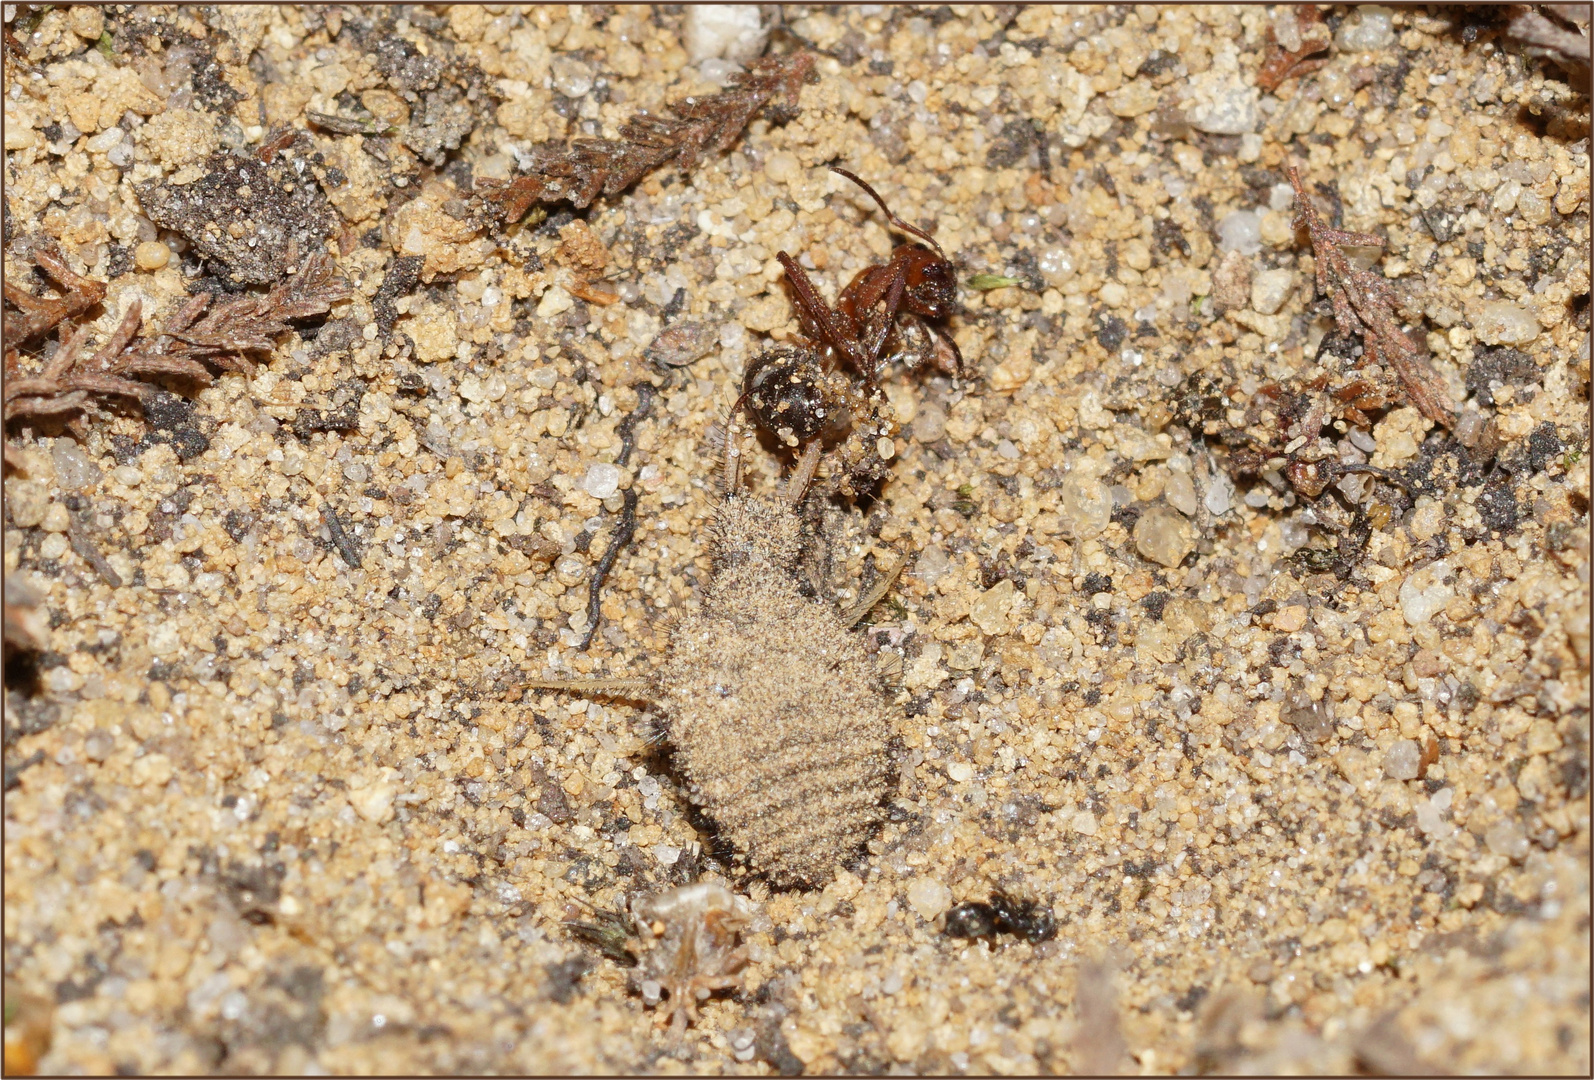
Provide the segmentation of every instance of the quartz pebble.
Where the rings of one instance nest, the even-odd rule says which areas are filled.
[[[711,4],[694,4],[686,8],[684,43],[691,63],[699,64],[711,57],[741,63],[757,58],[762,52],[769,34],[758,5]]]
[[[50,503],[47,491],[43,484],[35,481],[14,481],[7,485],[6,496],[7,508],[14,524],[23,528],[35,527],[43,520]]]
[[[1527,309],[1511,301],[1500,300],[1482,303],[1472,315],[1471,320],[1474,332],[1479,340],[1490,345],[1519,345],[1528,343],[1538,336],[1541,329],[1539,322]]]
[[[1221,71],[1214,69],[1191,80],[1196,102],[1187,112],[1191,125],[1203,132],[1221,135],[1238,135],[1254,131],[1259,120],[1259,92],[1255,86],[1247,84],[1238,71]]]
[[[943,549],[932,544],[920,553],[915,564],[914,574],[928,585],[933,585],[953,569],[951,563]]]
[[[913,437],[922,444],[933,443],[945,436],[948,417],[943,407],[931,401],[920,406],[911,426]]]
[[[801,165],[796,156],[788,151],[777,151],[770,154],[764,164],[765,175],[772,182],[779,185],[786,185],[795,181],[801,173]]]
[[[1521,822],[1516,817],[1505,817],[1492,824],[1485,832],[1485,843],[1492,853],[1508,858],[1519,860],[1525,857],[1529,849],[1529,841]]]
[[[1407,577],[1400,587],[1399,600],[1402,612],[1408,625],[1415,627],[1426,625],[1434,615],[1443,610],[1455,596],[1455,590],[1443,581],[1451,574],[1451,567],[1446,560],[1437,560]]]
[[[1233,506],[1235,487],[1227,475],[1223,473],[1210,475],[1204,502],[1206,509],[1216,517],[1226,514]]]
[[[946,661],[948,667],[954,670],[967,671],[978,667],[984,654],[984,641],[977,637],[958,642],[952,650]]]
[[[594,86],[594,71],[590,65],[579,59],[562,53],[552,60],[551,71],[553,86],[556,91],[567,98],[578,98],[587,94]]]
[[[621,478],[621,470],[615,464],[599,463],[590,466],[582,481],[582,489],[590,495],[601,500],[610,497],[618,491]]]
[[[395,786],[390,781],[375,781],[364,786],[351,788],[347,796],[349,803],[360,816],[370,822],[380,824],[392,816],[394,800],[397,794]]]
[[[560,286],[554,285],[545,292],[539,302],[536,311],[538,317],[544,319],[551,318],[568,310],[572,307],[574,302],[569,292]]]
[[[1403,739],[1394,743],[1385,752],[1383,763],[1383,772],[1391,779],[1403,781],[1417,779],[1421,762],[1421,749],[1415,740]]]
[[[1294,288],[1294,272],[1287,269],[1274,269],[1260,272],[1253,277],[1251,288],[1251,307],[1259,313],[1269,315],[1277,313]]]
[[[1154,110],[1158,103],[1158,97],[1154,88],[1148,81],[1139,79],[1127,83],[1107,97],[1107,108],[1115,115],[1122,118],[1132,118]]]
[[[1109,489],[1094,477],[1075,472],[1066,479],[1060,487],[1058,513],[1065,531],[1076,539],[1089,539],[1101,534],[1110,522],[1114,503]]]
[[[951,906],[952,896],[950,889],[940,881],[930,877],[917,877],[908,886],[906,892],[908,902],[921,917],[927,921],[933,921]]]
[[[1423,833],[1437,840],[1442,840],[1453,834],[1456,826],[1444,817],[1453,800],[1453,789],[1446,787],[1433,794],[1430,798],[1418,800],[1414,808],[1418,827]]]
[[[1170,472],[1163,494],[1167,502],[1187,517],[1194,516],[1198,508],[1198,503],[1192,478],[1188,472],[1181,470],[1175,470]]]
[[[102,474],[98,466],[94,464],[77,444],[69,439],[57,439],[52,446],[51,457],[56,470],[57,478],[63,488],[74,491],[90,488],[99,482]]]
[[[86,147],[90,153],[104,154],[122,141],[124,134],[120,128],[110,127],[88,140]]]
[[[980,595],[971,607],[969,619],[985,633],[991,635],[1006,634],[1009,629],[1009,616],[1015,602],[1015,588],[1011,579],[1004,579]]]
[[[97,728],[89,733],[84,742],[84,754],[91,761],[102,762],[109,758],[115,747],[115,740],[106,730]]]
[[[1171,568],[1179,566],[1194,548],[1195,542],[1194,529],[1188,520],[1174,509],[1161,503],[1148,508],[1135,524],[1133,536],[1136,547],[1141,555],[1161,565]]]
[[[1335,33],[1335,42],[1339,49],[1345,52],[1375,52],[1387,48],[1394,39],[1393,14],[1391,8],[1375,5],[1355,7],[1345,18]]]
[[[1259,253],[1262,245],[1261,228],[1261,215],[1253,210],[1236,210],[1223,218],[1218,224],[1217,230],[1220,250],[1234,251],[1244,256],[1250,256]]]

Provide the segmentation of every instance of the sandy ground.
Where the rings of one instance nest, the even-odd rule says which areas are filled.
[[[575,212],[557,204],[504,231],[465,212],[472,179],[509,179],[534,143],[614,131],[636,111],[711,92],[764,42],[675,7],[147,8],[5,8],[6,279],[45,293],[28,254],[47,240],[108,292],[83,318],[101,342],[135,299],[153,335],[191,292],[246,289],[292,262],[261,230],[304,231],[332,253],[353,294],[236,373],[145,410],[96,403],[77,424],[12,423],[4,571],[37,594],[42,649],[7,653],[4,930],[7,1062],[47,1071],[1256,1072],[1589,1071],[1588,98],[1494,21],[1454,11],[1328,9],[1326,63],[1262,92],[1255,80],[1272,44],[1312,35],[1286,8],[787,8],[768,49],[821,49],[796,113],[755,119],[734,147]],[[952,330],[972,377],[892,370],[884,379],[898,433],[876,498],[811,502],[815,595],[845,607],[904,551],[910,568],[864,629],[893,697],[899,779],[886,824],[851,869],[807,893],[735,879],[754,906],[742,979],[679,1035],[567,921],[725,870],[640,706],[513,689],[515,679],[646,673],[702,590],[724,420],[749,359],[798,330],[775,253],[796,255],[829,295],[894,245],[879,211],[827,163],[869,178],[899,214],[934,226],[964,285]],[[1447,431],[1393,392],[1296,439],[1287,403],[1356,360],[1315,288],[1312,247],[1291,226],[1291,163],[1326,219],[1388,239],[1378,266],[1457,411]],[[146,204],[215,186],[215,154],[255,155],[284,126],[304,132],[274,165],[284,195],[261,220],[157,227]],[[945,912],[1000,890],[1050,908],[1052,940],[949,938]],[[589,580],[630,491],[638,493],[636,535],[607,578],[594,644],[582,653]],[[1361,471],[1308,498],[1287,472],[1307,443]],[[771,490],[790,456],[748,441],[750,484]],[[643,383],[657,388],[625,467],[614,467]],[[36,371],[55,338],[23,347],[17,370]],[[664,329],[675,332],[668,369],[646,353]]]

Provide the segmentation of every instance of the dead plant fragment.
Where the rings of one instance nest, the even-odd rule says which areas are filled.
[[[1331,300],[1337,333],[1359,337],[1363,340],[1364,354],[1358,365],[1368,370],[1372,384],[1347,397],[1348,387],[1336,394],[1357,409],[1372,407],[1379,397],[1388,396],[1378,384],[1378,372],[1386,367],[1392,370],[1401,392],[1426,418],[1450,428],[1454,423],[1454,407],[1449,394],[1428,361],[1426,350],[1418,345],[1402,330],[1392,291],[1386,279],[1372,269],[1354,270],[1343,249],[1348,246],[1384,248],[1386,242],[1380,237],[1335,229],[1325,224],[1306,192],[1294,165],[1287,171],[1296,196],[1295,228],[1308,230],[1315,258],[1317,291]]]
[[[292,321],[326,313],[332,304],[349,294],[327,254],[308,258],[301,271],[260,296],[242,295],[214,305],[210,293],[195,294],[159,334],[134,343],[143,316],[139,300],[129,303],[115,331],[95,352],[85,356],[90,327],[79,324],[63,332],[62,344],[35,374],[24,371],[19,351],[13,347],[63,324],[102,300],[106,286],[72,273],[54,251],[42,250],[35,254],[35,262],[63,287],[64,296],[46,301],[8,283],[4,297],[23,313],[14,335],[7,326],[3,415],[5,423],[22,417],[56,415],[81,410],[95,398],[116,397],[145,400],[156,388],[142,379],[152,376],[179,376],[203,384],[211,381],[211,368],[246,373],[253,370],[248,353],[269,351]],[[5,445],[6,459],[14,460],[11,445]]]
[[[18,310],[18,316],[6,320],[3,336],[4,349],[8,351],[35,337],[42,335],[65,320],[83,312],[101,300],[106,292],[105,284],[77,274],[71,270],[55,247],[51,245],[37,250],[34,255],[35,263],[59,288],[63,295],[53,298],[35,296],[16,282],[8,281],[4,283],[4,300]]]
[[[1289,79],[1303,76],[1325,65],[1329,57],[1316,55],[1329,51],[1331,37],[1316,4],[1298,4],[1292,16],[1281,19],[1267,29],[1269,48],[1254,83],[1262,90],[1272,92]]]
[[[1586,87],[1589,79],[1591,60],[1591,40],[1588,33],[1589,9],[1587,5],[1573,4],[1546,4],[1542,5],[1513,5],[1514,13],[1507,30],[1508,36],[1524,45],[1529,55],[1546,58],[1566,69],[1576,82]]]
[[[611,196],[620,193],[654,170],[671,161],[688,173],[707,150],[728,150],[755,115],[773,101],[786,110],[795,110],[801,85],[818,80],[812,56],[803,52],[753,61],[746,72],[732,76],[727,89],[708,97],[687,97],[671,106],[674,118],[639,114],[626,121],[618,139],[579,139],[566,144],[545,144],[532,149],[528,173],[506,184],[500,181],[478,181],[478,192],[491,216],[506,222],[517,222],[534,204],[567,201],[582,209],[600,194]]]
[[[174,352],[206,361],[226,371],[250,372],[254,369],[246,354],[271,351],[276,337],[290,328],[291,321],[325,314],[333,304],[349,296],[349,287],[336,272],[331,256],[320,254],[307,259],[300,272],[278,283],[264,295],[243,295],[212,306],[210,293],[197,294],[177,315],[165,333],[180,344]]]

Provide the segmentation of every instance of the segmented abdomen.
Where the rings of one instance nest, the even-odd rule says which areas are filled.
[[[766,875],[777,886],[826,883],[862,847],[878,824],[893,780],[887,745],[892,725],[872,662],[860,643],[830,611],[794,595],[782,618],[759,618],[756,625],[726,616],[688,619],[678,629],[660,680],[666,690],[671,739],[694,801],[704,810],[753,871]]]

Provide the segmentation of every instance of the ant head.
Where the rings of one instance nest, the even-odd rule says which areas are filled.
[[[926,242],[942,260],[946,259],[945,254],[934,239],[928,233],[898,217],[886,204],[883,199],[870,185],[848,170],[835,166],[831,166],[831,171],[843,176],[856,184],[872,197],[886,215],[891,225],[896,228]]]
[[[945,319],[955,312],[958,300],[954,267],[948,259],[916,243],[907,255],[904,306],[919,315],[934,319]]]

